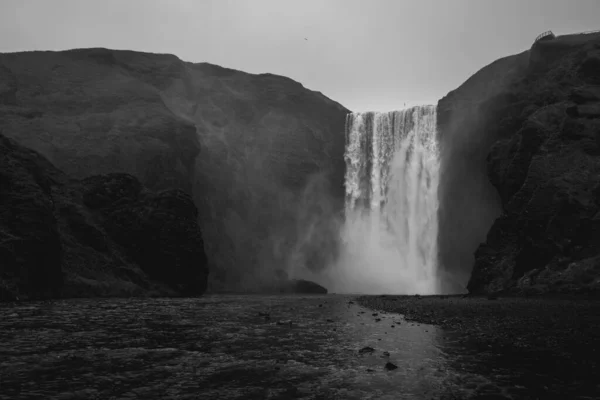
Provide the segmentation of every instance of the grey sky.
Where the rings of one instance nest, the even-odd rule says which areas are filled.
[[[103,47],[175,54],[185,61],[212,63],[253,73],[271,72],[295,79],[311,89],[320,91],[354,111],[399,109],[408,104],[432,103],[460,84],[481,67],[495,59],[527,49],[538,34],[551,28],[557,35],[600,28],[600,0],[343,0],[52,0],[0,0],[0,52],[31,50],[56,50],[87,47]]]

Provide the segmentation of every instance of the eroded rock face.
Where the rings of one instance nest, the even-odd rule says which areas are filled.
[[[62,286],[63,280],[61,267],[62,259],[62,246],[59,236],[57,220],[54,214],[54,203],[52,191],[53,180],[59,173],[53,166],[35,152],[25,149],[0,134],[0,300],[11,300],[22,294],[26,296],[41,297],[56,296]]]
[[[0,279],[0,298],[5,301],[20,298],[115,296],[150,295],[200,295],[206,290],[208,270],[201,232],[197,224],[197,210],[188,194],[176,189],[153,193],[144,188],[135,177],[125,174],[111,174],[91,177],[81,181],[70,179],[39,154],[0,134]]]
[[[80,179],[91,175],[113,173],[129,173],[154,192],[174,187],[194,196],[215,288],[255,286],[254,280],[273,274],[275,268],[292,263],[308,268],[321,269],[328,258],[323,255],[290,258],[301,240],[304,253],[322,253],[320,239],[303,240],[316,223],[328,230],[330,216],[314,215],[300,220],[299,216],[316,204],[331,204],[324,209],[342,210],[343,198],[345,108],[317,92],[310,91],[291,79],[269,74],[253,75],[204,63],[194,64],[181,61],[176,56],[102,49],[80,49],[63,52],[32,52],[0,54],[0,129],[26,146],[38,151],[66,173]],[[321,182],[322,190],[310,192],[314,180]]]
[[[125,174],[111,174],[86,178],[82,183],[84,188],[83,201],[89,208],[99,211],[104,228],[112,240],[123,247],[128,257],[142,269],[150,278],[168,285],[181,294],[192,295],[203,293],[206,289],[208,275],[207,262],[201,233],[197,223],[197,210],[190,196],[179,189],[168,190],[155,194],[143,193],[141,186],[135,177]]]
[[[473,293],[508,291],[541,293],[548,292],[574,292],[600,289],[600,203],[598,195],[600,184],[600,114],[593,112],[600,104],[596,77],[588,68],[594,64],[600,44],[600,35],[581,36],[577,39],[569,36],[534,45],[532,52],[551,55],[543,62],[536,61],[521,78],[507,89],[519,104],[518,115],[521,121],[516,129],[503,129],[489,153],[487,163],[490,182],[496,187],[502,202],[502,215],[495,221],[488,234],[486,242],[479,247],[475,254],[476,260],[468,288]],[[535,46],[553,46],[561,52],[542,51]]]
[[[512,129],[517,125],[519,114],[514,112],[517,103],[511,93],[506,91],[526,69],[529,52],[518,54],[500,59],[483,68],[461,85],[438,102],[438,130],[441,156],[439,196],[440,204],[438,213],[439,227],[439,257],[441,290],[446,293],[465,293],[474,261],[473,254],[479,243],[483,242],[492,223],[501,214],[501,203],[496,190],[488,177],[486,166],[486,156],[492,144],[498,139],[500,131]]]

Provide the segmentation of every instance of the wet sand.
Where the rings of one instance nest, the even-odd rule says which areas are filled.
[[[506,297],[494,298],[462,296],[364,296],[357,299],[358,303],[373,310],[402,314],[408,320],[440,327],[460,344],[478,355],[477,360],[469,360],[469,351],[462,355],[462,365],[468,370],[478,369],[482,374],[491,376],[506,368],[521,372],[523,378],[519,385],[527,389],[523,398],[575,398],[600,398],[600,299],[582,296],[556,297]],[[486,363],[477,362],[486,358]]]

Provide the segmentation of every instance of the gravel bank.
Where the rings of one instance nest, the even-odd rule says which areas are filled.
[[[450,336],[480,354],[485,352],[490,355],[490,363],[524,369],[524,374],[545,376],[541,387],[549,387],[552,381],[556,381],[557,385],[572,384],[570,395],[600,395],[600,309],[600,300],[596,298],[572,297],[554,298],[502,297],[495,299],[465,296],[391,296],[361,296],[356,301],[361,305],[375,310],[401,314],[409,321],[440,326]]]

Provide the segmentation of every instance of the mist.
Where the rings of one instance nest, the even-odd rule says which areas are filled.
[[[484,67],[456,90],[438,102],[438,142],[440,147],[439,224],[439,273],[442,293],[465,293],[475,260],[474,254],[478,246],[485,241],[489,230],[495,220],[502,213],[502,206],[498,192],[488,177],[487,157],[493,144],[498,140],[502,131],[513,132],[518,129],[518,120],[509,116],[520,115],[519,105],[511,95],[511,83],[523,73],[528,64],[528,52],[500,59]]]
[[[310,177],[308,182],[302,193],[298,198],[296,217],[296,223],[295,242],[292,247],[286,262],[286,268],[290,278],[305,279],[313,279],[321,274],[335,262],[339,255],[339,234],[343,219],[341,211],[342,202],[340,198],[336,198],[334,188],[328,174],[320,173]]]

